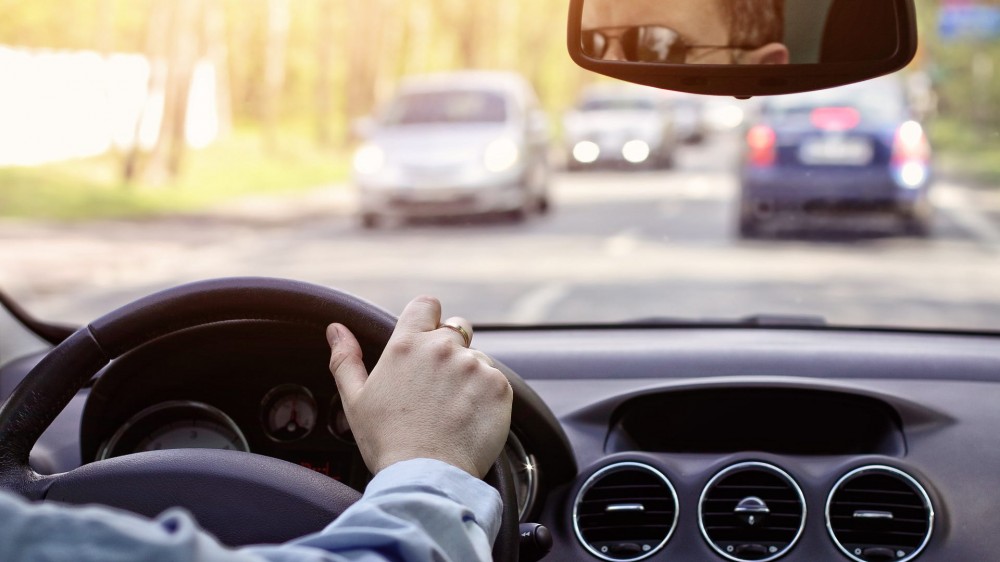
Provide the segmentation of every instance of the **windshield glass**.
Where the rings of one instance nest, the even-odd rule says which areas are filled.
[[[507,114],[504,96],[490,92],[464,91],[443,91],[439,92],[409,93],[399,96],[390,106],[383,120],[386,126],[463,123],[504,123]]]
[[[967,3],[917,0],[921,45],[916,61],[893,77],[831,91],[751,100],[655,92],[614,82],[575,67],[565,49],[566,0],[354,2],[331,0],[0,0],[0,288],[31,312],[52,322],[83,323],[151,292],[201,279],[246,275],[290,278],[339,288],[396,313],[416,294],[440,296],[447,315],[463,315],[477,324],[595,324],[655,318],[736,319],[759,314],[822,318],[834,325],[1000,330],[1000,42],[984,27],[941,26]]]

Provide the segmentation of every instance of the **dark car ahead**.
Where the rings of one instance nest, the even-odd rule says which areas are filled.
[[[922,126],[910,116],[903,83],[895,77],[886,77],[831,90],[771,98],[765,102],[754,125],[748,129],[741,178],[742,185],[739,212],[739,234],[746,238],[760,234],[765,224],[795,215],[822,215],[848,218],[863,213],[889,214],[897,218],[905,233],[926,236],[930,227],[931,206],[928,196],[931,175],[930,148]]]

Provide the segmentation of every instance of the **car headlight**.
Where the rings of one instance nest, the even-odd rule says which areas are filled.
[[[625,160],[634,164],[639,164],[644,162],[649,158],[651,151],[649,144],[641,140],[631,140],[624,144],[622,151],[622,155]]]
[[[484,166],[489,172],[498,173],[506,171],[513,167],[518,162],[520,155],[520,151],[517,145],[509,139],[499,139],[492,142],[488,145],[484,154]]]
[[[353,164],[356,172],[363,175],[372,175],[381,171],[385,164],[385,153],[381,148],[373,144],[365,144],[359,148],[355,154]]]
[[[589,164],[597,161],[600,156],[600,146],[591,141],[579,141],[573,148],[572,154],[574,159],[578,162],[585,164]]]

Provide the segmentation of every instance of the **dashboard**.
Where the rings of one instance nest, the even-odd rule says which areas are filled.
[[[570,327],[541,329],[478,328],[475,344],[520,374],[558,421],[560,439],[535,424],[515,419],[508,451],[516,466],[521,520],[545,524],[555,540],[548,561],[729,560],[990,560],[1000,551],[1000,538],[993,532],[1000,454],[1000,338],[983,335],[823,329],[656,327]],[[110,364],[50,427],[32,453],[32,464],[41,472],[63,472],[95,459],[141,450],[183,447],[186,441],[247,450],[303,465],[362,490],[369,476],[352,441],[329,373],[325,341],[290,326],[259,326],[243,323],[187,330],[139,348]],[[31,355],[0,368],[0,391],[5,395],[41,356]]]

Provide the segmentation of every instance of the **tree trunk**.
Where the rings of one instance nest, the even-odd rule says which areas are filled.
[[[226,29],[226,15],[222,0],[208,0],[205,10],[205,34],[204,39],[205,51],[204,56],[212,63],[215,74],[215,99],[218,118],[218,133],[220,137],[225,137],[231,132],[233,116],[232,97],[229,63],[229,53]]]
[[[170,3],[172,9],[165,58],[166,79],[163,91],[163,107],[161,124],[158,139],[143,173],[144,183],[155,187],[167,183],[179,174],[186,148],[185,123],[191,80],[199,51],[200,28],[202,0],[177,0]]]
[[[168,40],[171,27],[173,7],[170,0],[154,0],[150,3],[147,20],[145,53],[149,66],[146,99],[136,122],[131,146],[123,161],[123,181],[125,185],[132,185],[139,176],[143,148],[141,142],[141,132],[151,109],[151,102],[165,91],[167,78],[167,70],[165,60]]]
[[[316,137],[318,145],[325,148],[330,145],[332,138],[331,130],[332,108],[332,73],[334,42],[334,9],[336,0],[321,0],[319,7],[318,20],[318,32],[316,50],[317,61],[316,104]]]
[[[380,0],[349,0],[350,14],[354,16],[354,24],[350,26],[347,36],[347,76],[344,114],[349,122],[370,112],[375,102],[375,93],[379,72],[379,51],[380,39],[379,32],[382,12]],[[352,134],[348,126],[348,137]]]
[[[115,28],[114,24],[115,14],[115,9],[114,0],[99,0],[97,8],[97,18],[95,44],[99,53],[103,56],[107,57],[114,49],[115,35]]]
[[[268,0],[267,23],[267,33],[264,76],[265,88],[261,114],[264,127],[265,146],[268,151],[276,151],[278,142],[277,135],[278,122],[280,115],[280,102],[285,80],[285,67],[288,35],[290,24],[289,0]]]

